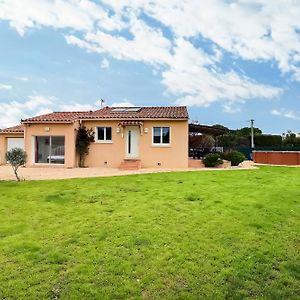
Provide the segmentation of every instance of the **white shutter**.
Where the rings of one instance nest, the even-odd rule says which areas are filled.
[[[7,138],[7,151],[11,150],[13,148],[20,148],[24,149],[24,138]]]

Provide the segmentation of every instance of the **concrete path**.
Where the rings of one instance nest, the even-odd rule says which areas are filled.
[[[21,168],[19,169],[19,173],[20,177],[24,180],[42,180],[57,179],[80,178],[94,177],[115,176],[120,176],[136,174],[156,173],[161,172],[188,171],[199,171],[220,170],[218,171],[231,170],[256,169],[252,162],[244,162],[241,167],[233,167],[224,169],[212,168],[200,168],[178,169],[142,169],[138,170],[122,171],[118,169],[114,168],[104,167],[100,168],[76,168],[70,169],[58,167],[43,167]],[[0,180],[15,180],[15,178],[11,166],[5,165],[7,166],[0,166]]]

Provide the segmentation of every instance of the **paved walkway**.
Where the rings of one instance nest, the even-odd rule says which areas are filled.
[[[29,180],[37,180],[58,179],[79,178],[96,177],[115,176],[119,176],[135,174],[155,173],[162,172],[187,171],[199,171],[220,170],[218,171],[227,170],[256,169],[252,162],[244,162],[241,167],[233,167],[224,169],[212,168],[200,168],[178,169],[142,169],[138,170],[122,171],[118,169],[114,168],[104,167],[100,168],[76,168],[70,169],[64,168],[44,167],[22,168],[19,169],[19,174],[22,179]],[[7,166],[0,166],[0,180],[15,180],[15,178],[11,166],[5,165]]]

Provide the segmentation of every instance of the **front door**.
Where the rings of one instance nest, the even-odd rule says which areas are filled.
[[[138,158],[139,156],[139,141],[140,131],[139,126],[126,126],[125,129],[125,152],[126,158]]]

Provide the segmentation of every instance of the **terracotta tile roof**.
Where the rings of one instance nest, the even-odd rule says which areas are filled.
[[[188,112],[186,106],[169,106],[167,107],[105,107],[90,114],[87,118],[104,119],[111,119],[109,118],[116,119],[188,119]]]
[[[92,113],[93,112],[83,111],[79,111],[77,112],[55,112],[47,114],[37,116],[22,120],[21,119],[22,123],[37,123],[52,122],[71,123],[82,118],[83,117]]]
[[[101,109],[94,111],[66,112],[55,112],[26,119],[21,121],[24,123],[44,123],[48,122],[53,123],[72,123],[78,120],[83,119],[133,119],[137,120],[146,119],[188,119],[188,112],[186,106],[169,106],[167,107],[105,107]]]
[[[0,133],[24,133],[24,125],[21,124],[16,126],[6,128],[4,129],[0,129]]]

